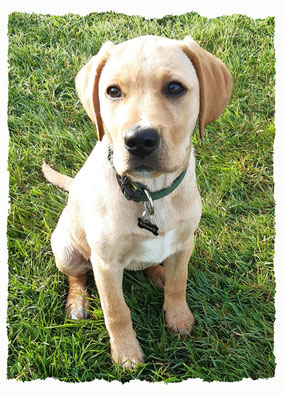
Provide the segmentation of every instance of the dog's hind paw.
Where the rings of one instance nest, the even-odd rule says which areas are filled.
[[[145,275],[158,287],[163,288],[165,283],[164,268],[163,266],[159,265],[154,265],[156,266],[149,267],[144,270]]]
[[[88,299],[84,296],[80,295],[78,295],[68,299],[66,306],[67,314],[68,319],[74,320],[87,319],[89,315],[89,303]]]

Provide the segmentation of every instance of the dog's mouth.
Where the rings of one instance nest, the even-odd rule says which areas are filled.
[[[156,170],[153,167],[145,165],[140,165],[138,166],[134,168],[133,168],[132,172],[140,174],[141,173],[151,173]]]
[[[137,178],[148,178],[155,177],[155,175],[157,172],[157,170],[156,170],[151,167],[143,165],[141,165],[131,169],[130,169],[126,172],[127,176]]]
[[[130,158],[128,164],[127,169],[125,172],[126,175],[130,177],[143,178],[152,178],[166,172],[164,168],[161,164],[156,155],[151,158],[144,159]]]

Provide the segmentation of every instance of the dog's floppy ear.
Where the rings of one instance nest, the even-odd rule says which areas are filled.
[[[97,130],[98,139],[102,140],[104,133],[103,123],[101,118],[100,109],[99,97],[98,90],[99,80],[101,72],[109,56],[110,51],[114,44],[109,41],[104,43],[97,55],[93,56],[90,60],[79,72],[76,77],[75,83],[77,92],[83,106],[91,120],[96,124]]]
[[[228,69],[222,61],[207,51],[201,48],[190,36],[186,36],[181,43],[182,49],[192,62],[198,76],[200,88],[200,101],[199,124],[199,133],[201,138],[202,136],[206,125],[218,118],[225,108],[230,98],[232,89],[232,77]]]

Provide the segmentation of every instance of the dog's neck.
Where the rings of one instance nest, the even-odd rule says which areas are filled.
[[[116,174],[117,181],[123,193],[128,200],[132,200],[138,202],[143,201],[147,201],[147,197],[145,193],[146,189],[150,194],[153,200],[159,199],[164,197],[168,195],[177,188],[182,181],[186,173],[187,168],[181,172],[176,172],[168,174],[163,174],[157,177],[153,178],[141,178],[141,180],[119,175],[116,171],[113,162],[112,158],[113,152],[109,145],[108,148],[108,160],[111,164],[113,169]]]
[[[138,182],[144,185],[150,191],[155,192],[153,191],[158,191],[162,189],[169,188],[172,184],[179,176],[181,173],[180,171],[178,172],[163,174],[153,178],[133,179],[133,180]]]

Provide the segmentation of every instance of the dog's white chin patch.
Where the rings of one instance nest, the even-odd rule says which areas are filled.
[[[148,178],[152,176],[153,170],[144,168],[140,168],[142,169],[135,170],[130,173],[129,172],[129,177],[144,178]]]

